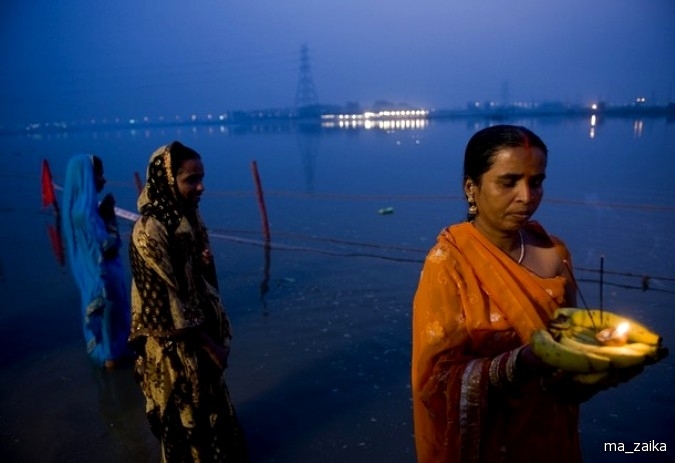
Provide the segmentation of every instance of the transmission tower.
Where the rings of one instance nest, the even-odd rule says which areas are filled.
[[[295,104],[297,108],[300,108],[317,105],[319,102],[318,96],[312,77],[309,56],[309,52],[306,44],[300,48],[300,72],[298,84],[295,97]]]

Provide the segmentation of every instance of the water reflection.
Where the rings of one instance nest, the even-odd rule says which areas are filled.
[[[271,246],[269,242],[265,242],[263,247],[264,251],[264,257],[263,276],[260,285],[260,298],[262,305],[263,315],[267,316],[269,313],[267,309],[267,305],[266,296],[270,289],[269,284],[270,279],[271,257]]]
[[[145,422],[142,418],[143,410],[143,401],[129,367],[115,370],[108,370],[92,367],[91,372],[93,381],[96,385],[98,396],[98,407],[101,418],[113,441],[118,443],[120,456],[127,461],[152,461],[155,456],[157,444],[149,433]]]
[[[54,215],[55,218],[54,223],[47,223],[47,231],[52,250],[58,264],[62,267],[64,267],[66,262],[65,257],[65,249],[62,237],[60,215],[57,211]]]
[[[321,137],[321,127],[315,125],[300,125],[296,135],[297,146],[301,157],[303,168],[305,183],[305,191],[311,194],[314,190],[314,175],[316,167],[316,159],[318,154],[320,135]]]
[[[644,125],[642,120],[635,120],[633,124],[633,133],[635,138],[639,138],[642,136],[643,132]]]

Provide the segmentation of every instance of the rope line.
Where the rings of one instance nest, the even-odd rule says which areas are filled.
[[[627,289],[632,289],[644,291],[653,291],[666,293],[671,294],[675,294],[675,291],[667,289],[650,287],[646,289],[644,287],[624,284],[615,283],[613,282],[603,281],[603,286],[609,286],[622,288]],[[599,284],[601,280],[589,279],[578,279],[577,281],[588,283],[592,283]]]
[[[272,249],[290,251],[310,252],[341,257],[368,257],[399,262],[416,263],[423,263],[428,249],[360,242],[335,238],[304,235],[292,232],[275,231],[275,236],[282,236],[316,242],[323,242],[340,245],[377,249],[384,251],[394,251],[416,253],[420,254],[421,258],[408,258],[396,257],[379,254],[360,252],[348,252],[334,251],[303,246],[299,246],[281,243],[267,242],[261,240],[241,237],[232,234],[255,236],[260,231],[241,230],[209,229],[209,233],[212,237],[232,242],[263,247],[268,245]],[[671,282],[675,282],[675,277],[606,270],[602,270],[603,274],[632,278],[640,278],[643,284],[639,287],[607,282],[602,283],[612,286],[616,286],[634,289],[661,291],[670,293],[671,291],[652,287],[644,284],[646,280],[655,280]],[[116,215],[132,222],[141,217],[138,213],[115,207]],[[574,266],[574,272],[600,273],[599,269]],[[578,281],[599,283],[599,280],[592,280],[579,278]]]
[[[209,233],[215,238],[245,244],[263,247],[268,246],[272,249],[290,251],[312,252],[327,255],[346,257],[368,257],[400,262],[417,263],[423,263],[428,249],[391,245],[384,245],[377,243],[366,243],[334,238],[311,236],[290,232],[275,232],[276,235],[316,242],[321,242],[344,246],[351,246],[388,251],[419,253],[421,258],[407,258],[364,252],[350,252],[330,250],[258,240],[231,235],[225,230],[220,231],[216,230]],[[273,191],[266,194],[271,196],[316,199],[380,200],[385,199],[416,200],[464,200],[463,196],[457,195],[388,195],[314,194],[283,191]],[[650,290],[673,293],[669,290],[651,287],[649,283],[653,279],[662,281],[675,282],[675,277],[658,276],[580,267],[575,267],[575,271],[604,274],[641,279],[642,286],[625,285],[609,282],[601,282],[608,285],[633,289]],[[584,205],[600,205],[608,207],[615,207],[664,210],[669,211],[675,211],[675,207],[650,205],[633,205],[613,203],[588,202],[571,200],[554,199],[548,199],[549,202],[558,203]],[[237,197],[254,196],[254,191],[221,191],[217,190],[210,195]],[[137,213],[115,206],[115,213],[120,217],[133,222],[141,216]],[[118,186],[128,186],[135,187],[132,182],[109,182]],[[597,280],[579,279],[580,281],[601,283]],[[254,234],[250,231],[239,230],[239,234]],[[63,188],[54,181],[54,188],[58,190]],[[3,172],[0,176],[12,175]]]
[[[639,274],[628,272],[621,272],[615,271],[603,270],[602,269],[602,273],[610,275],[630,277],[634,277],[643,279],[646,278],[662,280],[667,281],[675,281],[675,277],[658,276],[645,274]],[[588,272],[593,273],[600,273],[601,271],[599,269],[595,269],[582,267],[575,267],[575,270]]]
[[[272,196],[282,198],[290,198],[310,200],[339,200],[362,201],[381,201],[386,200],[409,201],[446,201],[465,200],[464,196],[458,194],[424,195],[412,195],[376,194],[371,195],[361,194],[315,193],[298,192],[282,190],[266,190],[265,196]],[[639,204],[633,204],[613,202],[590,201],[560,198],[550,198],[546,197],[545,202],[563,205],[643,210],[670,212],[675,213],[675,205]],[[255,191],[239,190],[233,191],[208,189],[205,193],[206,196],[212,196],[232,198],[242,198],[255,196]],[[36,176],[19,173],[3,172],[0,176],[14,179],[21,178],[35,181]],[[110,180],[107,185],[112,186],[137,189],[133,181],[118,181]]]

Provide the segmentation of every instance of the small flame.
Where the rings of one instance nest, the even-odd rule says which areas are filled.
[[[615,332],[616,335],[621,336],[625,334],[629,330],[630,326],[628,322],[622,322],[616,327]]]

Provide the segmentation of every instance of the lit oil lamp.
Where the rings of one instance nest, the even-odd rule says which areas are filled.
[[[595,337],[597,341],[604,345],[609,346],[621,346],[626,344],[627,340],[627,333],[631,325],[627,322],[622,322],[615,328],[607,328],[602,330],[597,333]]]

